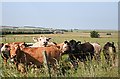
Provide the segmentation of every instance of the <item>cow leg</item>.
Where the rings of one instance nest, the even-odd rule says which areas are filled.
[[[87,57],[85,53],[82,53],[81,55],[81,59],[84,65],[85,70],[87,70],[87,65],[86,60],[87,62]]]
[[[4,59],[4,65],[7,65],[7,59]]]
[[[96,54],[96,56],[95,56],[98,66],[101,62],[101,59],[100,54]]]
[[[22,63],[16,63],[17,70],[22,73],[26,73],[25,65]]]
[[[75,70],[77,70],[78,64],[76,61],[76,59],[74,55],[69,55],[70,61],[72,64]]]
[[[2,53],[1,56],[3,59],[4,66],[5,65],[7,65],[8,56],[7,55]]]
[[[109,54],[107,50],[103,50],[103,55],[104,53],[105,60],[108,65],[111,64],[109,62],[110,58]]]
[[[88,61],[91,61],[93,57],[93,56],[91,52],[87,52],[87,57]]]
[[[97,58],[98,56],[98,61],[101,62],[101,58],[99,53],[98,55]]]
[[[111,63],[108,61],[110,61],[110,57],[109,54],[107,54],[105,55],[106,63],[109,64]]]
[[[116,62],[115,64],[116,58],[116,53],[114,51],[113,56],[113,66],[115,66]]]

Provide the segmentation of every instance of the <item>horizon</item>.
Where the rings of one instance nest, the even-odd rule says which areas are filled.
[[[118,29],[80,29],[72,28],[74,29],[69,28],[68,29],[62,29],[64,30],[84,30],[82,31],[87,30],[91,30],[92,31],[93,30],[104,31],[104,30],[109,31],[118,31]],[[4,26],[0,26],[1,27],[7,27],[5,28],[10,27],[14,28],[12,27],[22,28],[37,28],[35,29],[40,28],[45,28],[41,26],[6,26],[8,27]],[[46,26],[46,29],[61,29],[63,28],[47,28]]]
[[[77,29],[90,30],[95,29],[114,30],[118,30],[118,7],[117,2],[3,2],[2,5],[2,26],[34,26],[46,28],[63,29]]]

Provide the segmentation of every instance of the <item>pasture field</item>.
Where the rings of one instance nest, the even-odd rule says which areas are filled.
[[[116,32],[112,32],[112,35],[106,35],[106,32],[100,32],[99,35],[100,33],[100,38],[90,38],[90,33],[88,32],[67,32],[63,34],[35,34],[23,35],[25,34],[19,35],[21,34],[17,35],[7,35],[3,36],[1,42],[5,43],[16,42],[25,42],[29,43],[33,42],[32,38],[34,37],[38,37],[42,35],[46,35],[44,36],[53,38],[50,40],[53,41],[57,43],[61,43],[65,41],[65,40],[70,41],[68,40],[74,39],[78,41],[78,40],[82,42],[83,44],[86,41],[93,43],[93,42],[97,42],[103,47],[105,43],[109,41],[110,42],[115,42],[115,45],[117,49],[117,54],[118,52],[118,33]],[[60,76],[65,77],[118,77],[118,57],[117,55],[116,63],[115,67],[112,67],[112,68],[108,66],[105,62],[104,55],[103,57],[103,52],[101,52],[101,60],[102,60],[100,64],[98,66],[97,64],[94,59],[93,59],[92,63],[87,66],[86,69],[84,68],[83,63],[79,62],[79,66],[77,71],[76,72],[73,68],[66,70],[66,72],[65,76],[61,75],[57,75],[61,73],[61,71],[56,71],[56,72],[51,69],[51,73],[52,77],[62,77]],[[0,76],[3,77],[49,77],[49,76],[46,72],[44,68],[41,68],[41,69],[29,67],[27,73],[22,73],[18,72],[15,66],[16,65],[11,64],[8,60],[8,62],[7,66],[4,66],[2,62],[3,62],[1,56],[0,58],[0,63],[1,61],[0,68]],[[70,62],[66,61],[68,56],[66,55],[64,56],[63,56],[61,61],[59,62],[62,62],[66,64],[70,65]],[[66,66],[68,65],[63,65]]]

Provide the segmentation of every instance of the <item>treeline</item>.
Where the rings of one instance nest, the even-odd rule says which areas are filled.
[[[0,35],[14,34],[54,34],[54,31],[56,30],[51,30],[43,29],[45,30],[37,29],[3,29],[1,30],[0,31]],[[67,30],[63,30],[61,31],[67,32]]]
[[[12,31],[14,32],[6,31],[8,32],[4,32],[0,33],[1,35],[12,34],[53,34],[53,32],[46,31],[34,32],[16,32]]]

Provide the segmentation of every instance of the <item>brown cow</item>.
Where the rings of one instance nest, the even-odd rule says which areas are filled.
[[[11,48],[10,52],[10,56],[12,60],[13,58],[15,62],[16,61],[18,63],[24,63],[25,64],[26,62],[27,65],[31,64],[31,62],[37,66],[38,67],[40,67],[43,63],[44,61],[42,52],[43,53],[45,51],[47,55],[48,64],[49,63],[53,65],[56,63],[56,59],[58,62],[61,56],[61,50],[59,50],[56,46],[44,47],[31,47],[33,48],[29,47],[23,47],[25,46],[21,47],[23,46],[20,47],[19,45],[13,45],[9,48]]]
[[[21,44],[25,45],[25,43],[23,42],[14,42],[10,43],[7,43],[2,46],[1,51],[1,57],[3,58],[5,66],[7,63],[8,58],[9,60],[10,52],[10,46],[14,44],[16,44],[23,45]]]
[[[62,55],[69,53],[70,51],[69,52],[70,48],[69,43],[66,41],[62,42],[64,43],[56,44],[56,46],[62,51]]]

